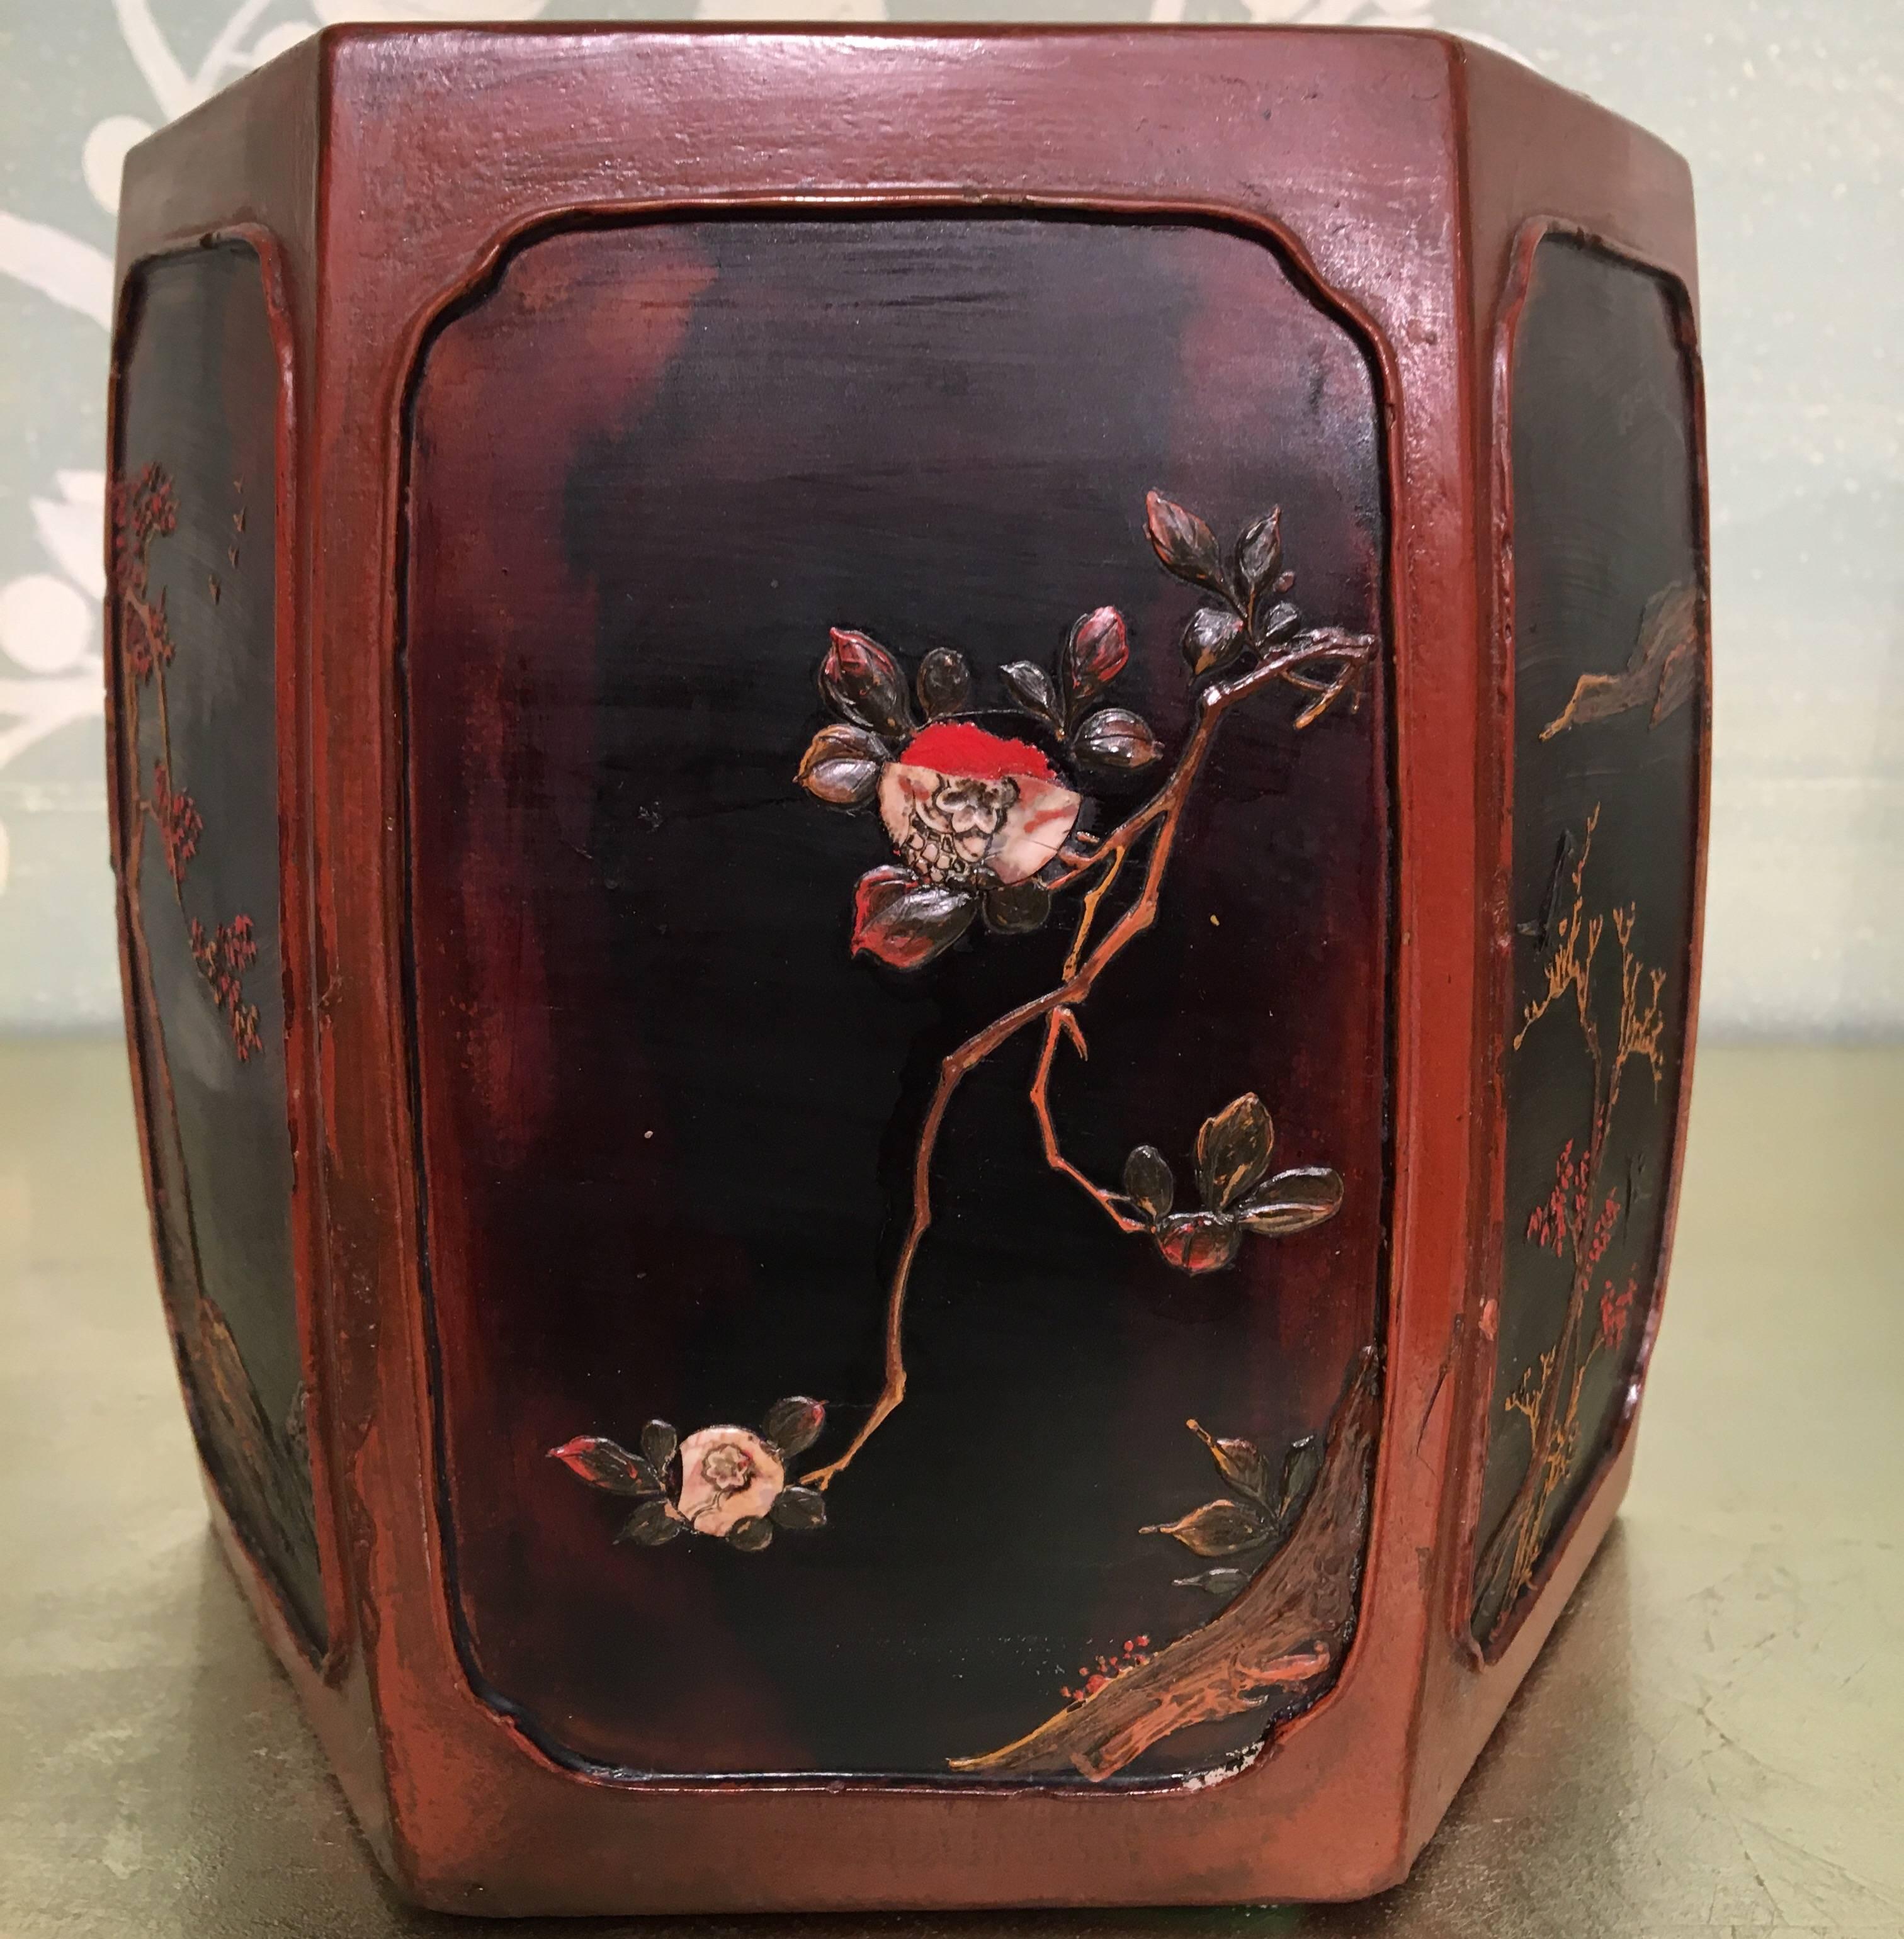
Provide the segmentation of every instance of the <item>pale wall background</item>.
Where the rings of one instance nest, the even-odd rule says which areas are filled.
[[[1327,22],[1438,26],[1488,41],[1657,131],[1690,159],[1700,199],[1713,503],[1717,719],[1705,1015],[1725,1033],[1878,1033],[1904,1028],[1904,0],[1053,0],[1037,7],[943,0],[820,0],[778,9],[745,0],[699,0],[702,17]],[[430,4],[430,0],[0,0],[0,1028],[116,1021],[119,1012],[106,845],[99,698],[102,411],[113,218],[119,163],[129,142],[317,26],[344,20],[675,18],[698,9],[661,0]]]

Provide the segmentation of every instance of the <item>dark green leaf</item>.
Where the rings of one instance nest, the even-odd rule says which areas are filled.
[[[1068,707],[1074,712],[1081,704],[1104,691],[1125,668],[1129,655],[1126,622],[1115,607],[1105,606],[1085,614],[1074,623],[1061,656],[1060,665]]]
[[[1156,554],[1165,567],[1175,576],[1208,587],[1227,598],[1230,596],[1214,534],[1204,520],[1153,490],[1147,495],[1147,530]]]
[[[835,722],[819,730],[806,751],[796,775],[797,783],[820,799],[838,805],[859,805],[871,798],[888,750],[879,740],[861,727]]]
[[[1023,661],[1008,664],[1001,669],[1001,676],[1013,701],[1020,708],[1034,715],[1056,732],[1062,730],[1062,721],[1055,687],[1049,674],[1034,663]]]
[[[1219,671],[1234,659],[1246,641],[1242,619],[1229,609],[1204,605],[1194,610],[1187,621],[1182,636],[1181,652],[1193,678]]]
[[[1207,1212],[1171,1216],[1158,1222],[1153,1232],[1159,1252],[1168,1262],[1185,1273],[1199,1274],[1220,1270],[1232,1264],[1241,1244],[1241,1229],[1228,1216]]]
[[[784,1457],[791,1457],[806,1450],[818,1438],[824,1427],[826,1411],[824,1404],[806,1396],[792,1396],[777,1402],[768,1411],[762,1427],[763,1436],[778,1448]]]
[[[1229,1597],[1240,1590],[1248,1581],[1248,1572],[1232,1566],[1220,1566],[1187,1577],[1174,1579],[1173,1586],[1198,1588],[1214,1596]]]
[[[1123,1176],[1126,1193],[1153,1222],[1168,1216],[1174,1199],[1174,1172],[1163,1154],[1155,1147],[1144,1144],[1132,1149],[1126,1162]]]
[[[1289,1450],[1284,1463],[1278,1497],[1278,1520],[1287,1524],[1315,1483],[1323,1463],[1323,1449],[1318,1437],[1312,1434],[1295,1442]]]
[[[1272,1531],[1263,1514],[1248,1504],[1222,1498],[1207,1503],[1174,1523],[1142,1529],[1140,1533],[1169,1535],[1197,1555],[1209,1557],[1230,1555],[1263,1542]]]
[[[1150,725],[1134,712],[1120,708],[1107,708],[1090,714],[1077,730],[1073,744],[1079,758],[1092,764],[1122,772],[1134,771],[1150,765],[1159,758],[1162,750]]]
[[[1257,1183],[1266,1169],[1273,1145],[1273,1128],[1269,1113],[1255,1094],[1248,1092],[1206,1121],[1199,1132],[1196,1153],[1197,1170],[1204,1204],[1211,1210],[1224,1210]]]
[[[684,1531],[685,1524],[669,1512],[668,1503],[659,1499],[644,1501],[624,1523],[614,1539],[617,1543],[629,1542],[644,1546],[659,1546],[672,1540]]]
[[[1282,1236],[1303,1231],[1329,1219],[1339,1210],[1343,1199],[1343,1183],[1336,1171],[1327,1167],[1298,1167],[1280,1173],[1253,1191],[1235,1210],[1251,1232],[1260,1236]]]
[[[1241,1438],[1218,1438],[1212,1436],[1193,1419],[1186,1423],[1208,1449],[1221,1475],[1232,1485],[1267,1506],[1270,1486],[1270,1474],[1268,1463],[1254,1444]]]
[[[658,1476],[665,1472],[677,1451],[678,1443],[675,1429],[666,1422],[655,1419],[644,1425],[641,1438],[643,1453]]]
[[[747,1517],[737,1520],[728,1531],[725,1539],[736,1549],[749,1553],[757,1552],[767,1548],[773,1540],[774,1530],[772,1521],[764,1517]]]
[[[1049,889],[1034,877],[1016,884],[996,886],[986,892],[982,905],[986,925],[990,931],[1004,935],[1031,933],[1043,927],[1051,912],[1052,898]]]
[[[916,683],[920,704],[928,718],[937,718],[954,713],[965,706],[969,699],[972,682],[969,665],[963,654],[951,649],[937,648],[928,653],[918,669]]]
[[[905,869],[889,864],[868,872],[856,884],[852,948],[855,953],[870,953],[897,969],[912,970],[932,960],[963,935],[977,911],[977,898],[967,890],[925,882]]]
[[[1294,637],[1301,627],[1301,614],[1296,607],[1285,601],[1273,605],[1257,622],[1255,635],[1259,645],[1282,644]]]
[[[783,1528],[794,1530],[815,1530],[826,1524],[824,1497],[818,1490],[795,1486],[784,1488],[775,1500],[771,1511],[772,1519]]]
[[[910,735],[914,726],[906,683],[892,656],[866,634],[846,629],[834,629],[819,671],[818,684],[822,697],[830,708],[853,723],[891,739],[903,740]]]
[[[1238,541],[1235,558],[1238,576],[1251,595],[1279,576],[1282,568],[1282,548],[1280,508],[1275,508],[1247,527]]]
[[[609,1438],[580,1435],[550,1451],[550,1457],[557,1459],[589,1485],[617,1494],[633,1496],[658,1495],[662,1484],[649,1463]]]

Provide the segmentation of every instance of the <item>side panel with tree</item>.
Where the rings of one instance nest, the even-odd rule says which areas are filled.
[[[1634,1403],[1662,1271],[1686,1035],[1697,851],[1705,607],[1689,331],[1676,285],[1572,239],[1549,234],[1534,247],[1509,355],[1514,731],[1513,814],[1513,989],[1506,1028],[1504,1254],[1498,1291],[1483,1320],[1498,1343],[1476,1551],[1473,1624],[1484,1643],[1501,1635]]]
[[[306,1643],[321,1651],[324,1633],[292,1251],[293,1154],[288,1113],[283,973],[280,952],[275,544],[281,373],[259,256],[233,241],[154,261],[135,276],[117,352],[119,407],[109,510],[114,522],[110,643],[122,925],[163,1289],[202,1453],[235,1523],[267,1570]]]

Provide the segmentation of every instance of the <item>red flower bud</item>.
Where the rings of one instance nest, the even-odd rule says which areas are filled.
[[[1068,695],[1073,706],[1101,692],[1124,670],[1129,656],[1126,622],[1116,608],[1104,605],[1084,615],[1074,623],[1062,655],[1061,668]]]

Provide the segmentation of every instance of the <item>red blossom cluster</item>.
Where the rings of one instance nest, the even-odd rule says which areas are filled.
[[[123,522],[142,551],[151,537],[168,535],[176,528],[177,501],[175,487],[163,467],[156,462],[148,463],[131,487],[119,485]]]
[[[1557,1158],[1555,1184],[1546,1201],[1531,1213],[1526,1229],[1527,1238],[1564,1260],[1571,1246],[1583,1271],[1589,1272],[1600,1262],[1613,1240],[1619,1221],[1620,1204],[1618,1192],[1607,1194],[1588,1230],[1592,1208],[1589,1155],[1574,1156],[1574,1141],[1570,1139]]]
[[[1618,1220],[1620,1207],[1619,1195],[1617,1192],[1610,1193],[1602,1204],[1588,1243],[1584,1265],[1589,1271],[1598,1264],[1611,1241]]]
[[[171,663],[175,651],[162,591],[157,600],[149,604],[129,595],[122,602],[123,622],[128,658],[140,680],[149,678],[156,668],[163,668]]]
[[[194,961],[210,987],[216,1007],[227,1017],[240,1061],[245,1061],[260,1046],[257,1006],[245,1002],[242,976],[257,961],[257,950],[251,918],[242,913],[209,936],[201,922],[194,918],[190,924],[189,945]]]
[[[1531,1213],[1526,1231],[1527,1238],[1564,1259],[1570,1234],[1586,1223],[1588,1207],[1589,1160],[1584,1153],[1577,1160],[1574,1156],[1574,1141],[1570,1138],[1560,1152],[1556,1166],[1556,1183],[1546,1201]]]
[[[178,519],[175,489],[160,466],[148,464],[130,487],[116,481],[111,489],[111,514],[114,536],[114,577],[120,598],[126,650],[135,671],[142,680],[171,662],[175,650],[166,616],[164,592],[148,601],[148,551],[153,540],[173,532]]]
[[[178,513],[176,490],[163,467],[149,463],[129,486],[116,480],[111,489],[114,578],[123,645],[127,659],[141,683],[156,676],[162,755],[154,761],[150,796],[139,803],[142,817],[149,814],[181,907],[185,874],[205,833],[203,816],[190,794],[176,787],[166,714],[166,674],[176,650],[166,613],[165,589],[151,591],[149,553],[153,541],[176,530]],[[197,918],[189,920],[190,952],[220,1014],[226,1018],[239,1059],[244,1062],[260,1047],[258,1007],[245,1000],[242,976],[257,961],[257,948],[251,918],[242,913],[209,934]],[[134,687],[129,701],[129,736],[136,748],[139,739],[138,689]]]
[[[1080,1681],[1078,1687],[1061,1686],[1061,1694],[1069,1703],[1079,1703],[1098,1694],[1116,1676],[1150,1661],[1149,1647],[1150,1639],[1147,1634],[1126,1639],[1121,1651],[1109,1657],[1101,1655],[1095,1659],[1095,1668],[1081,1666],[1078,1673]]]
[[[1616,1352],[1624,1336],[1637,1297],[1638,1275],[1629,1273],[1625,1287],[1616,1289],[1610,1280],[1606,1281],[1599,1304],[1600,1343],[1608,1352]]]
[[[172,789],[169,769],[163,762],[154,763],[151,806],[164,851],[166,868],[175,883],[182,884],[187,865],[196,853],[203,829],[203,818],[190,794]]]

